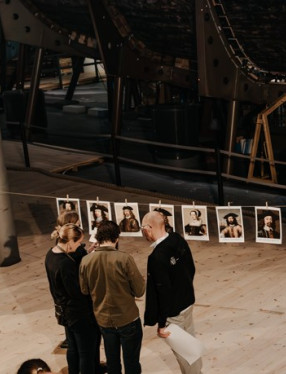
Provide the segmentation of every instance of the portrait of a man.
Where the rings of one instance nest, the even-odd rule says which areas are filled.
[[[242,227],[238,222],[237,220],[238,214],[231,212],[222,217],[225,219],[225,226],[221,229],[220,234],[222,237],[235,238],[241,237],[242,233]]]
[[[256,242],[270,242],[278,244],[281,244],[281,212],[279,208],[267,208],[256,207]]]
[[[149,211],[157,211],[162,215],[164,219],[166,232],[170,233],[175,231],[174,209],[174,207],[173,205],[165,204],[156,204],[150,203],[149,206]]]
[[[229,242],[227,241],[236,242],[244,242],[244,231],[243,224],[241,207],[216,207],[217,219],[218,223],[219,239],[220,242]]]
[[[62,210],[69,211],[76,210],[76,205],[73,201],[69,201],[65,200],[66,201],[60,201],[60,209]]]
[[[119,225],[120,231],[122,236],[142,236],[140,228],[140,220],[139,216],[138,203],[130,203],[126,204],[122,203],[114,203],[117,224]]]
[[[56,198],[57,209],[57,213],[59,216],[62,212],[67,211],[75,211],[78,213],[80,222],[80,227],[82,227],[82,221],[80,207],[80,201],[79,199],[71,198]]]
[[[97,228],[102,221],[111,220],[111,209],[110,202],[106,201],[89,201],[88,199],[87,204],[88,219],[89,225],[89,232],[90,234],[95,233]]]

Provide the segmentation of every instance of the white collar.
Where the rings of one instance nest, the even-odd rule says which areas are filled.
[[[166,235],[158,239],[154,242],[152,243],[150,247],[154,248],[165,239],[169,236],[169,233],[166,233]]]

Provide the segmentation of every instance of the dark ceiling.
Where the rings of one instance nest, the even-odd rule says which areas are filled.
[[[84,0],[23,0],[22,3],[27,6],[28,9],[33,10],[33,12],[39,11],[46,16],[47,23],[53,23],[59,27],[66,30],[68,32],[72,32],[74,31],[80,34],[94,37],[94,32],[86,1]]]
[[[253,61],[256,65],[265,70],[281,72],[286,72],[286,1],[266,0],[247,1],[241,0],[226,0],[222,2],[236,36],[246,53]]]
[[[186,0],[176,1],[136,1],[120,0],[118,1],[109,1],[108,3],[117,8],[124,17],[132,33],[136,39],[141,41],[147,48],[163,55],[170,55],[174,57],[185,58],[192,60],[196,59],[196,35],[195,12],[195,2]]]
[[[169,56],[196,60],[196,1],[184,0],[109,0],[102,0],[112,19],[120,17],[123,28],[117,25],[121,34],[128,33],[148,49],[163,56]],[[285,1],[253,0],[248,1],[240,0],[226,0],[215,2],[223,6],[230,24],[237,39],[250,59],[261,69],[269,71],[286,72],[286,5]],[[46,21],[54,24],[70,33],[75,32],[89,36],[95,36],[86,0],[23,0],[22,3],[36,12],[36,8],[46,17]],[[224,20],[220,18],[223,25]]]
[[[280,96],[286,89],[286,1],[251,0],[159,0],[7,0],[0,3],[0,13],[5,39],[70,55],[74,54],[103,60],[108,75],[126,77],[143,81],[161,81],[173,85],[197,90],[201,96],[216,97],[239,100],[244,99],[256,102],[270,102]]]

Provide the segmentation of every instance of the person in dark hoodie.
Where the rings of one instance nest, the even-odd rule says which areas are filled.
[[[164,218],[159,212],[154,211],[148,213],[143,217],[141,230],[146,239],[152,243],[153,252],[149,255],[147,265],[147,276],[146,299],[144,318],[144,325],[153,326],[158,324],[157,331],[159,337],[164,338],[168,337],[170,333],[166,329],[169,323],[173,323],[179,326],[194,336],[194,327],[192,315],[195,296],[193,283],[195,272],[195,267],[191,251],[186,240],[181,237],[178,233],[166,233]],[[174,352],[182,373],[195,374],[201,373],[202,362],[200,358],[191,365],[182,357],[178,354]]]

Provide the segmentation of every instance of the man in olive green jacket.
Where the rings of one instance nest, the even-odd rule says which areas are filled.
[[[145,291],[145,282],[137,267],[133,258],[130,254],[117,249],[120,231],[119,226],[115,223],[111,221],[104,221],[99,225],[96,236],[99,246],[92,252],[83,258],[80,267],[80,284],[82,293],[91,295],[94,313],[102,333],[107,361],[108,372],[121,374],[121,368],[120,351],[122,347],[125,374],[137,374],[141,373],[140,354],[142,339],[142,326],[139,314],[139,310],[135,301],[135,297],[142,297]]]

